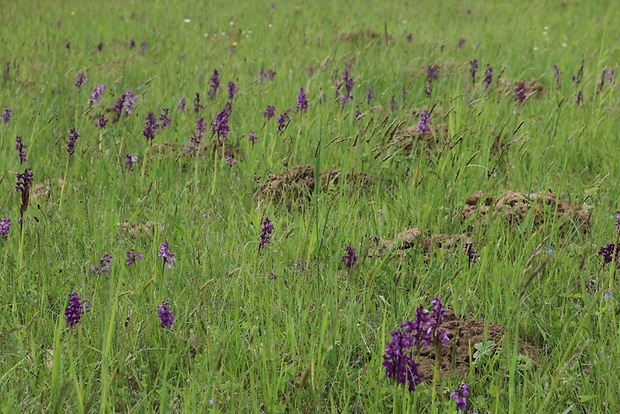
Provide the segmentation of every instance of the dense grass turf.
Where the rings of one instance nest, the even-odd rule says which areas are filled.
[[[10,218],[10,230],[0,235],[0,407],[6,412],[457,412],[450,390],[469,383],[469,412],[619,412],[620,328],[616,260],[606,264],[598,249],[618,241],[620,198],[618,135],[619,89],[615,74],[619,61],[620,11],[614,2],[489,1],[397,2],[142,2],[134,1],[80,2],[32,1],[3,4],[0,20],[0,220]],[[475,343],[450,331],[450,340],[469,349],[468,356],[426,376],[413,393],[386,376],[383,353],[399,323],[414,319],[417,306],[428,307],[435,296],[462,321],[479,321],[486,333],[501,324],[503,335]],[[480,202],[471,218],[461,214],[467,199],[478,190],[489,196],[488,207]],[[508,190],[529,201],[495,209]],[[421,232],[410,245],[396,235],[412,227]],[[423,109],[430,113],[429,131],[417,131]],[[16,184],[27,167],[33,172],[33,185]],[[89,103],[94,87],[106,85],[98,102]],[[125,263],[128,250],[142,254],[130,267]],[[307,164],[308,175],[281,174]],[[570,205],[539,201],[548,193]],[[21,163],[15,137],[21,137],[25,161]],[[174,316],[172,320],[160,310],[165,300]],[[273,119],[263,116],[268,105],[276,106]],[[307,96],[307,110],[299,102],[300,87]],[[67,146],[72,128],[80,137]],[[343,261],[348,245],[355,256]],[[75,86],[81,72],[87,80]]]

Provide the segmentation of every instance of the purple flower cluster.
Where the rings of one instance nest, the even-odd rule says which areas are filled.
[[[274,70],[270,69],[266,72],[262,66],[259,70],[259,76],[262,83],[265,83],[267,79],[268,80],[273,81],[275,77],[276,73]]]
[[[5,242],[8,238],[8,234],[10,230],[11,224],[11,219],[9,218],[3,218],[5,219],[0,219],[0,236]]]
[[[620,233],[620,211],[617,210],[615,213],[616,215],[616,220],[617,232]]]
[[[133,171],[134,171],[133,165],[137,162],[137,156],[129,153],[126,153],[125,161],[125,165],[128,165],[128,171],[132,172]]]
[[[289,115],[288,115],[291,111],[291,109],[287,109],[285,112],[280,115],[277,119],[278,127],[277,129],[279,133],[283,133],[291,119]]]
[[[220,87],[220,81],[219,72],[215,69],[209,81],[210,85],[210,89],[209,90],[208,95],[211,100],[214,100],[216,96],[217,92]]]
[[[274,232],[274,228],[271,221],[267,218],[265,218],[262,224],[262,227],[260,236],[260,240],[259,249],[262,249],[266,244],[270,242],[270,235]]]
[[[231,102],[232,101],[237,93],[237,88],[235,83],[231,81],[232,82],[228,82],[228,98]]]
[[[336,93],[338,94],[344,85],[344,94],[341,94],[340,99],[344,108],[347,102],[351,101],[355,98],[351,93],[353,89],[354,85],[354,80],[351,75],[349,66],[346,66],[342,74],[341,80],[338,81],[336,85]]]
[[[99,262],[101,264],[98,266],[91,266],[91,270],[96,274],[98,275],[105,274],[106,279],[110,278],[109,277],[109,270],[110,264],[112,257],[109,253],[105,252],[104,252]]]
[[[616,263],[620,268],[620,243],[616,244],[612,243],[600,248],[598,255],[603,256],[604,264],[603,262],[603,267],[608,264],[612,262],[615,257]]]
[[[414,391],[416,385],[422,381],[422,374],[417,371],[418,364],[413,360],[413,347],[428,346],[435,346],[439,347],[449,342],[448,331],[439,327],[444,318],[445,310],[439,298],[434,298],[431,304],[432,308],[430,312],[419,306],[416,311],[415,321],[409,321],[399,324],[400,329],[391,332],[392,341],[387,343],[385,352],[383,365],[386,369],[386,376],[395,380],[400,384],[409,383],[409,391]]]
[[[270,120],[275,114],[275,106],[267,105],[265,110],[263,113],[263,117],[264,117],[268,120]]]
[[[515,86],[515,101],[522,102],[524,102],[526,98],[526,86],[525,81],[519,81]]]
[[[471,266],[472,263],[476,263],[478,258],[479,258],[479,254],[474,250],[473,243],[465,243],[464,248],[466,254],[468,258],[468,264]]]
[[[21,164],[25,163],[27,161],[27,157],[25,151],[27,147],[27,146],[23,144],[22,139],[20,136],[16,136],[16,143],[15,147],[18,152],[18,158]]]
[[[302,111],[307,112],[308,106],[308,100],[303,88],[300,88],[299,91],[297,98],[297,104],[296,111],[298,112]]]
[[[203,106],[200,102],[200,95],[197,91],[193,102],[194,104],[194,112],[197,113],[201,110],[204,109],[204,104]]]
[[[89,305],[78,296],[76,292],[72,292],[74,293],[69,294],[69,304],[65,310],[65,320],[68,325],[72,326],[80,323],[82,314],[86,311],[86,312],[90,311]]]
[[[160,323],[161,327],[169,327],[173,325],[174,319],[174,315],[172,310],[171,310],[167,301],[163,301],[158,309],[157,307],[158,312],[158,316]]]
[[[100,100],[102,94],[106,88],[106,84],[101,84],[96,86],[93,90],[91,94],[91,98],[87,101],[89,106],[94,104]]]
[[[116,111],[118,118],[120,118],[123,112],[127,115],[130,115],[132,112],[132,108],[135,103],[137,98],[135,93],[130,89],[129,89],[119,97],[114,107],[115,112]]]
[[[212,133],[213,135],[217,135],[219,137],[227,138],[229,130],[229,126],[228,124],[230,115],[232,111],[232,107],[229,101],[225,106],[216,116],[214,120],[211,125]]]
[[[0,115],[0,120],[1,118],[4,124],[8,124],[11,118],[12,110],[8,108],[5,108],[4,112],[5,113]]]
[[[71,128],[69,132],[69,137],[67,143],[66,143],[68,155],[71,156],[74,154],[74,147],[76,142],[80,135],[76,132],[75,128]]]
[[[77,88],[81,88],[86,81],[87,79],[84,73],[85,72],[79,72],[77,75],[75,83],[75,85]]]
[[[358,257],[359,256],[355,255],[355,251],[353,247],[351,246],[346,246],[345,249],[346,254],[341,257],[341,263],[343,263],[347,268],[351,268],[356,264]]]
[[[185,96],[182,96],[179,101],[179,103],[177,107],[178,110],[183,111],[185,110],[186,100]]]
[[[192,152],[197,149],[200,145],[203,137],[206,131],[206,126],[203,118],[197,118],[196,123],[195,134],[190,137],[190,144],[188,147],[188,152]]]
[[[15,188],[15,190],[21,193],[20,218],[20,226],[23,222],[23,215],[28,207],[29,201],[30,190],[33,183],[33,174],[32,169],[33,168],[29,167],[25,169],[23,173],[17,173],[16,176],[17,182]]]
[[[470,62],[470,75],[472,80],[472,84],[476,85],[475,84],[475,78],[478,71],[478,61],[479,60],[475,59],[471,61]]]
[[[126,266],[130,266],[134,263],[136,259],[142,259],[143,257],[141,253],[139,252],[126,251]]]
[[[167,265],[169,269],[171,269],[174,262],[175,262],[176,258],[176,253],[171,252],[169,251],[169,247],[167,243],[162,242],[158,253],[158,257],[163,259],[164,265]]]
[[[484,73],[483,82],[485,86],[485,91],[488,90],[492,82],[493,78],[492,74],[493,70],[491,66],[487,66],[487,68]]]
[[[238,161],[232,157],[230,156],[226,156],[225,159],[225,163],[231,167],[231,168],[235,165],[236,165]]]
[[[155,132],[160,129],[165,129],[169,125],[170,121],[168,117],[169,112],[169,108],[164,108],[163,112],[157,120],[152,112],[149,113],[145,122],[145,126],[142,135],[146,137],[147,139],[152,140],[155,138]],[[161,124],[157,122],[160,120]]]
[[[257,136],[255,131],[254,130],[250,130],[248,136],[248,140],[254,145],[258,139],[258,136]]]
[[[428,66],[427,70],[426,81],[426,85],[424,91],[426,95],[430,98],[432,93],[432,83],[433,81],[438,79],[439,73],[439,66],[435,64],[433,64]]]
[[[456,405],[459,410],[463,411],[467,411],[467,402],[466,398],[469,394],[469,384],[462,384],[456,389],[452,390],[450,397],[454,400]]]
[[[104,114],[100,114],[95,124],[95,126],[96,128],[105,129],[107,125],[108,120],[106,118]]]
[[[417,128],[417,132],[419,133],[423,133],[430,132],[430,126],[429,126],[432,122],[431,120],[430,113],[425,110],[423,110],[420,115],[420,120],[418,123]]]

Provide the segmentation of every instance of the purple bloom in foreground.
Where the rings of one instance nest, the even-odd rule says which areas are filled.
[[[271,221],[267,218],[265,218],[262,224],[262,229],[261,229],[259,249],[262,249],[266,244],[270,242],[270,235],[274,232],[274,228]]]
[[[220,87],[220,80],[219,73],[215,68],[214,71],[210,79],[210,89],[208,93],[210,99],[213,100],[215,99],[217,91]]]
[[[105,252],[104,252],[99,262],[101,264],[98,266],[91,266],[91,270],[98,275],[105,274],[106,279],[110,278],[109,277],[109,270],[110,264],[112,257],[109,253]]]
[[[87,303],[78,296],[76,292],[72,292],[74,293],[69,294],[69,304],[65,310],[65,319],[66,323],[70,326],[77,324],[81,321],[81,317],[84,312],[88,312],[90,309]]]
[[[186,100],[187,99],[183,96],[182,96],[179,101],[179,103],[177,107],[178,110],[183,111],[185,110]]]
[[[250,130],[248,136],[248,140],[254,145],[258,139],[258,136],[257,136],[255,131],[254,130]]]
[[[450,397],[454,400],[456,405],[459,410],[463,411],[467,411],[467,402],[466,398],[469,394],[468,384],[462,384],[456,389],[452,390]]]
[[[598,255],[603,256],[604,262],[603,267],[608,264],[612,262],[615,257],[616,261],[616,265],[620,265],[619,261],[620,257],[620,243],[616,244],[612,243],[600,248]]]
[[[237,88],[235,83],[231,81],[232,82],[228,82],[228,99],[232,101],[237,93]]]
[[[124,93],[120,96],[117,102],[114,107],[119,119],[123,112],[127,115],[131,114],[133,105],[136,103],[136,96],[134,92],[130,89]]]
[[[103,49],[103,42],[100,42],[97,47],[97,49],[100,53]]]
[[[412,339],[402,330],[398,330],[391,332],[392,341],[386,343],[386,348],[383,357],[383,365],[386,370],[386,376],[395,380],[397,384],[409,383],[408,390],[411,392],[415,391],[415,387],[422,382],[423,374],[418,371],[418,363],[416,363],[411,353],[410,349],[412,345]]]
[[[4,114],[0,115],[0,117],[3,121],[4,124],[8,124],[11,118],[12,110],[8,108],[5,108]]]
[[[444,318],[445,313],[445,309],[442,304],[440,299],[435,297],[431,303],[432,309],[431,313],[430,318],[427,325],[427,334],[431,339],[433,343],[438,344],[444,345],[449,342],[448,331],[439,327]]]
[[[167,265],[170,270],[172,268],[172,264],[175,262],[176,258],[176,253],[169,252],[169,248],[167,243],[162,242],[161,245],[158,255],[159,258],[163,258],[164,262],[164,265]]]
[[[171,310],[167,301],[163,301],[158,309],[157,307],[158,313],[158,318],[162,327],[169,327],[173,325],[174,319],[174,315],[172,310]]]
[[[71,128],[69,132],[69,137],[67,143],[66,143],[68,155],[71,156],[74,154],[74,149],[75,143],[79,137],[79,135],[76,131],[75,128]]]
[[[15,147],[18,152],[18,158],[21,164],[25,163],[27,161],[27,157],[25,151],[27,147],[27,146],[23,144],[22,139],[20,136],[16,136],[16,143]]]
[[[230,114],[232,107],[229,101],[225,106],[216,116],[211,126],[213,135],[217,135],[219,137],[227,138],[229,130],[229,125],[228,125]]]
[[[85,72],[79,72],[77,75],[76,82],[75,80],[75,85],[77,88],[81,88],[81,86],[85,83],[87,79],[84,73]]]
[[[424,109],[420,115],[420,120],[417,126],[417,132],[420,133],[430,132],[430,127],[428,126],[432,123],[431,120],[430,113],[429,113],[425,110]]]
[[[351,268],[356,264],[358,257],[359,256],[355,255],[355,251],[353,247],[351,246],[346,246],[345,248],[346,254],[342,256],[341,261],[347,268]]]
[[[0,237],[4,240],[6,241],[8,237],[8,234],[10,230],[11,223],[11,219],[9,218],[3,218],[5,219],[0,219]]]
[[[291,119],[289,115],[288,115],[291,110],[292,109],[287,109],[286,111],[279,116],[277,120],[278,125],[277,129],[279,133],[283,133]]]
[[[103,92],[106,88],[106,84],[102,84],[97,86],[93,89],[93,90],[91,94],[91,99],[88,100],[88,105],[92,105],[99,101],[100,98]]]
[[[296,108],[297,112],[302,111],[307,112],[308,106],[308,100],[303,88],[300,88],[299,91],[297,98],[297,106]]]
[[[96,128],[104,129],[107,125],[107,119],[106,119],[104,114],[100,114],[95,125]]]
[[[267,120],[270,120],[275,114],[275,106],[267,105],[265,110],[263,113],[263,117],[267,118]]]
[[[522,102],[526,99],[526,88],[525,81],[518,81],[515,87],[515,101]]]
[[[126,251],[126,266],[130,266],[134,263],[136,259],[142,259],[143,257],[141,253],[139,252]]]

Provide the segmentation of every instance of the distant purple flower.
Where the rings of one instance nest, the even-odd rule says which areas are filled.
[[[136,47],[136,43],[134,39],[132,38],[130,41],[129,49],[130,47],[130,49],[134,49]]]
[[[120,96],[117,102],[114,107],[119,119],[123,112],[127,115],[131,114],[133,105],[136,103],[136,96],[134,92],[130,89],[124,93]]]
[[[79,137],[79,135],[76,131],[75,128],[71,128],[69,132],[69,137],[67,143],[66,143],[68,155],[71,156],[74,154],[74,149],[75,143]]]
[[[289,115],[288,115],[291,110],[292,109],[287,109],[286,111],[279,116],[277,120],[278,125],[277,129],[279,133],[283,133],[291,119]]]
[[[231,168],[235,165],[237,164],[237,160],[230,156],[226,156],[225,159],[225,163],[231,167]]]
[[[608,81],[611,85],[614,81],[615,75],[615,69],[611,69],[608,74]]]
[[[77,75],[76,82],[75,80],[75,85],[77,88],[81,88],[81,86],[85,83],[87,79],[84,73],[85,72],[79,72]]]
[[[471,61],[470,62],[470,73],[472,81],[472,84],[476,85],[475,84],[475,78],[478,71],[478,61],[479,60],[475,59]]]
[[[230,103],[227,103],[223,109],[217,114],[214,120],[211,125],[213,135],[217,135],[219,137],[227,138],[229,130],[229,125],[228,125],[230,114],[232,110]]]
[[[156,120],[154,115],[153,112],[149,112],[149,114],[148,114],[145,122],[145,126],[141,134],[147,138],[147,140],[153,140],[155,136],[155,132],[158,128],[157,120]]]
[[[393,112],[396,108],[396,100],[394,95],[393,95],[390,101],[390,110]]]
[[[250,130],[248,136],[248,140],[254,145],[258,139],[258,136],[257,136],[255,131],[254,130]]]
[[[107,125],[107,119],[106,119],[104,114],[100,114],[98,117],[97,121],[95,124],[95,126],[96,128],[105,129]]]
[[[16,143],[15,147],[18,152],[18,158],[21,164],[25,163],[27,160],[26,152],[25,151],[27,147],[27,146],[23,144],[21,136],[16,136]]]
[[[353,247],[351,246],[346,246],[345,249],[346,254],[342,256],[341,261],[347,268],[351,268],[356,264],[358,257],[359,256],[355,255],[355,251]]]
[[[271,221],[267,218],[265,218],[262,224],[262,227],[260,236],[260,240],[259,249],[262,249],[266,244],[270,242],[270,235],[274,232],[274,228]]]
[[[276,73],[274,70],[270,69],[266,72],[262,66],[259,70],[259,76],[261,80],[261,82],[265,83],[266,79],[267,80],[273,81],[275,77]]]
[[[92,105],[99,101],[100,98],[103,92],[106,88],[106,84],[102,84],[97,86],[93,89],[93,90],[91,94],[91,99],[88,100],[88,105]]]
[[[263,117],[267,118],[267,120],[270,120],[275,114],[275,107],[268,104],[264,112],[263,113]]]
[[[171,121],[172,120],[168,117],[170,109],[168,108],[164,108],[161,115],[160,115],[158,119],[161,123],[160,122],[159,127],[160,129],[164,129],[168,127]]]
[[[233,100],[237,92],[237,88],[235,83],[231,81],[232,82],[228,82],[228,98],[231,102]]]
[[[209,81],[210,85],[210,88],[208,94],[210,99],[213,100],[215,99],[217,91],[220,87],[220,80],[219,73],[215,68],[214,71]]]
[[[406,36],[407,42],[411,43],[412,39],[412,33],[410,33]]]
[[[108,279],[109,275],[109,269],[112,256],[106,252],[104,252],[99,262],[101,264],[98,266],[91,266],[91,270],[98,275],[105,274],[106,279]]]
[[[374,99],[374,89],[372,88],[368,88],[365,95],[367,104],[370,105],[371,103]]]
[[[142,53],[142,54],[146,53],[148,44],[146,40],[144,40],[141,44],[140,53]]]
[[[204,109],[204,107],[200,102],[200,94],[197,92],[196,92],[194,100],[194,113],[198,113],[200,110]]]
[[[559,88],[561,83],[561,75],[562,73],[557,65],[553,65],[554,75],[555,80],[556,88]]]
[[[473,250],[473,243],[465,243],[465,247],[464,245],[466,255],[468,256],[468,262],[470,266],[472,263],[476,263],[479,256],[477,252]]]
[[[439,66],[435,64],[433,64],[428,66],[426,78],[427,82],[432,82],[433,80],[437,80],[439,76]]]
[[[308,106],[308,100],[303,88],[300,88],[298,93],[297,100],[297,104],[296,111],[298,112],[302,111],[307,112]]]
[[[82,314],[86,311],[87,313],[90,309],[89,305],[79,297],[76,292],[72,292],[74,293],[69,294],[69,304],[66,308],[64,313],[66,323],[70,326],[80,323]]]
[[[100,53],[103,49],[103,44],[104,43],[100,42],[97,47],[97,49]]]
[[[493,80],[492,73],[493,70],[491,66],[487,66],[487,68],[484,73],[483,82],[485,85],[485,91],[488,90]]]
[[[8,108],[5,108],[4,114],[0,115],[0,117],[3,121],[4,124],[8,124],[11,118],[12,110]]]
[[[188,152],[192,152],[200,146],[202,139],[206,131],[206,126],[203,118],[197,118],[196,123],[195,134],[190,137],[190,144],[188,147]]]
[[[342,73],[341,80],[338,81],[336,85],[336,94],[340,93],[341,89],[344,86],[344,93],[340,94],[340,99],[344,108],[347,102],[351,101],[355,98],[351,93],[354,87],[354,80],[350,73],[350,69],[347,65]]]
[[[163,259],[164,263],[165,266],[166,264],[170,270],[172,268],[172,264],[175,262],[176,258],[176,253],[169,252],[169,248],[167,243],[162,242],[161,245],[160,249],[158,253],[158,257]]]
[[[420,120],[418,123],[417,128],[417,132],[420,133],[424,133],[429,132],[431,131],[429,126],[432,122],[431,120],[430,113],[425,110],[423,110],[420,115]]]
[[[33,173],[31,167],[27,167],[23,173],[17,173],[16,176],[17,184],[16,182],[15,190],[21,193],[20,218],[20,226],[23,222],[23,216],[29,204],[29,200],[30,190],[33,183]]]
[[[179,103],[177,107],[178,110],[183,111],[185,110],[186,100],[187,99],[183,96],[182,96],[179,101]]]
[[[576,102],[578,106],[581,106],[583,101],[583,94],[582,90],[579,90],[577,95],[577,99]]]
[[[137,156],[129,153],[126,153],[125,156],[125,165],[128,165],[128,171],[132,172],[133,171],[134,171],[133,165],[137,162]]]
[[[465,45],[466,41],[466,39],[462,38],[460,38],[458,42],[458,47],[461,47]]]
[[[66,49],[69,50],[70,50],[70,45],[71,45],[70,41],[67,41],[65,45]]]
[[[435,297],[431,303],[432,308],[430,318],[427,325],[427,333],[430,338],[435,345],[439,344],[444,345],[449,342],[448,331],[439,327],[444,318],[445,313],[445,309],[442,304],[440,299]]]
[[[526,98],[526,85],[525,81],[518,81],[515,87],[515,95],[514,100],[520,102],[524,102]]]
[[[597,94],[601,92],[606,82],[608,70],[606,67],[604,67],[601,74],[599,84],[598,82],[597,89]]]
[[[577,74],[573,76],[572,77],[573,82],[577,85],[577,84],[581,83],[583,77],[583,73],[585,60],[583,57],[579,68],[578,69]]]
[[[139,252],[126,251],[126,266],[130,266],[134,263],[136,259],[142,259],[143,257],[141,253]]]
[[[616,218],[617,224],[616,222],[617,228],[617,230],[616,231],[620,233],[620,211],[616,211]]]
[[[462,384],[456,389],[452,390],[450,397],[454,400],[456,405],[459,410],[463,411],[467,411],[467,402],[466,398],[469,394],[469,388],[468,384]]]
[[[617,265],[620,265],[619,258],[620,260],[620,243],[616,244],[612,243],[600,248],[598,255],[603,256],[604,262],[603,267],[608,264],[612,262],[615,258]]]
[[[163,301],[158,309],[157,307],[158,313],[158,318],[162,327],[169,327],[173,325],[174,319],[174,315],[172,310],[171,310],[167,301]]]
[[[0,219],[0,237],[6,242],[8,238],[8,234],[10,230],[11,224],[11,219],[9,218],[3,218],[5,219]]]
[[[357,109],[354,117],[355,121],[356,121],[361,118],[363,113],[362,112],[360,109]]]

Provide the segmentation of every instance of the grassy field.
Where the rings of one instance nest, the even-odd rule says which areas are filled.
[[[454,390],[468,384],[467,413],[620,413],[620,336],[618,259],[620,245],[619,116],[620,10],[612,1],[432,1],[202,2],[126,1],[88,2],[36,0],[4,4],[0,23],[0,411],[4,412],[259,412],[454,413],[460,411]],[[420,320],[423,308],[432,312],[418,332],[429,341],[410,346],[396,341],[414,339],[401,323]]]

